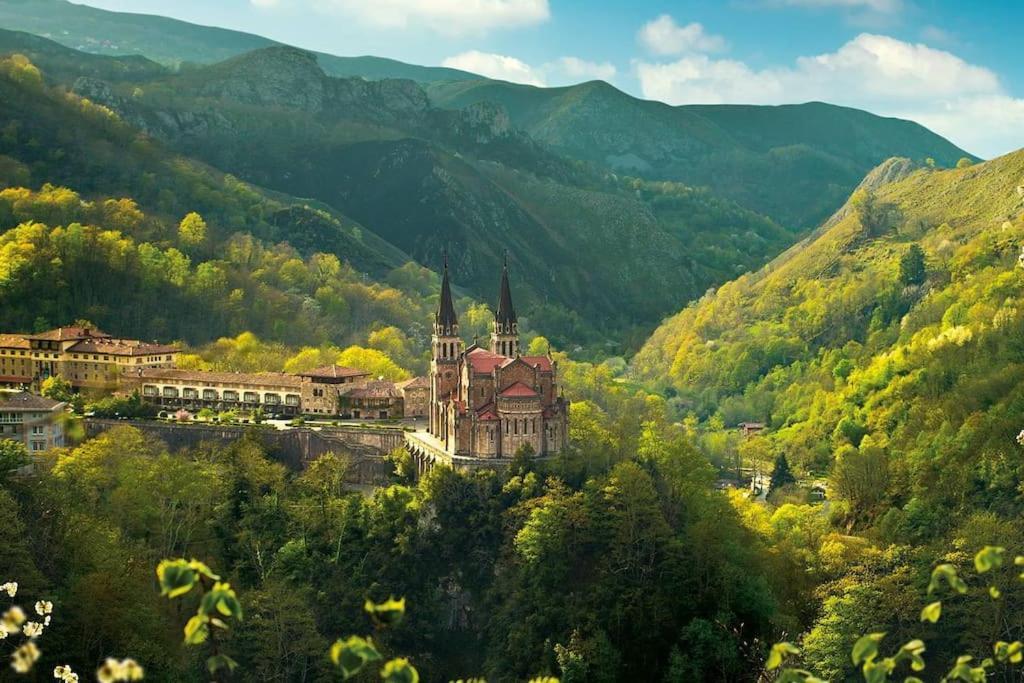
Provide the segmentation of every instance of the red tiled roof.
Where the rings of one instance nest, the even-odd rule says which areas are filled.
[[[504,397],[536,397],[539,395],[532,388],[521,382],[517,382],[500,392],[499,396]]]
[[[228,384],[298,388],[302,383],[297,376],[285,373],[247,373],[204,371],[197,371],[168,368],[145,368],[137,370],[137,375],[133,374],[143,380],[150,380],[155,382],[164,381],[171,383],[193,383],[199,386],[206,384]]]
[[[27,384],[32,382],[32,378],[28,376],[6,375],[0,375],[0,383],[6,384],[11,383],[23,384]]]
[[[497,367],[501,366],[511,359],[482,349],[477,349],[466,355],[466,359],[470,364],[474,372],[480,374],[489,374]]]
[[[111,335],[96,329],[70,326],[68,327],[61,327],[40,333],[26,336],[29,339],[36,340],[59,341],[66,341],[93,338],[109,338]]]
[[[0,334],[0,348],[30,349],[30,344],[28,338],[22,335],[12,334]]]
[[[178,349],[173,346],[147,343],[136,340],[101,338],[96,340],[88,339],[77,342],[68,348],[67,352],[88,353],[96,353],[113,355],[130,356],[158,355],[177,353]]]
[[[544,372],[550,372],[552,369],[551,359],[546,356],[522,356],[521,359],[532,367],[539,366],[539,369]]]
[[[490,421],[499,419],[495,411],[495,405],[493,402],[489,402],[477,410],[477,418],[482,421]]]
[[[318,368],[297,374],[300,376],[314,378],[340,378],[368,376],[372,373],[356,368],[335,365],[330,365]]]
[[[412,389],[429,389],[430,386],[429,381],[425,376],[419,376],[398,383],[397,385],[401,390]]]

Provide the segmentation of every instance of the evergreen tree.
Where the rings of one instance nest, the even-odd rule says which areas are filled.
[[[924,252],[918,244],[912,244],[901,258],[900,263],[899,277],[901,282],[906,285],[917,285],[923,283],[926,277],[926,270]]]
[[[796,479],[791,470],[787,459],[784,454],[780,454],[776,457],[771,477],[771,489],[775,490],[785,485],[795,483]]]

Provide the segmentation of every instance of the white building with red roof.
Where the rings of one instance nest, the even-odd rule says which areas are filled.
[[[569,403],[560,393],[557,378],[557,363],[548,356],[521,356],[517,319],[510,292],[507,263],[503,269],[498,303],[488,349],[474,344],[464,349],[453,303],[446,260],[443,274],[441,296],[434,323],[430,377],[429,431],[450,455],[474,458],[511,458],[523,449],[537,456],[550,456],[566,447]]]

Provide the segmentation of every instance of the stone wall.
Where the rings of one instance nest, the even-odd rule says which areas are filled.
[[[91,438],[109,429],[121,426],[131,426],[165,443],[171,451],[194,447],[204,442],[229,444],[248,434],[257,436],[266,449],[269,457],[295,470],[303,469],[308,463],[329,452],[348,455],[352,463],[352,479],[353,483],[372,484],[385,482],[392,466],[383,456],[404,444],[404,432],[398,428],[342,426],[314,430],[307,428],[275,429],[268,427],[163,422],[146,420],[114,420],[86,418],[84,422],[86,437]]]

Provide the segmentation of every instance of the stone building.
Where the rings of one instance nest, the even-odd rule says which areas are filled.
[[[218,411],[238,410],[247,411],[262,409],[265,413],[295,416],[302,413],[301,395],[303,388],[303,377],[286,373],[248,373],[196,371],[168,368],[139,369],[134,378],[135,387],[146,401],[165,408],[197,411],[206,408]]]
[[[404,415],[408,418],[422,418],[428,415],[430,400],[430,383],[428,378],[421,376],[397,383],[397,388],[402,392],[404,405]]]
[[[24,391],[16,392],[0,392],[0,439],[7,439],[19,441],[33,454],[65,445],[65,437],[63,417],[67,404]]]
[[[449,454],[477,458],[510,458],[523,448],[540,457],[559,453],[566,445],[569,402],[561,395],[557,377],[557,364],[549,355],[525,356],[520,353],[518,322],[511,295],[507,264],[503,267],[498,301],[488,349],[474,344],[464,349],[451,293],[447,263],[445,259],[440,300],[434,323],[430,375],[429,430]]]
[[[340,393],[341,416],[345,418],[360,419],[400,419],[404,416],[403,393],[393,382],[384,380],[375,380],[347,388]]]
[[[96,329],[71,326],[31,335],[9,334],[0,335],[0,386],[27,386],[55,375],[60,375],[77,389],[111,390],[118,387],[125,375],[146,368],[172,368],[178,349],[172,346],[114,337]]]
[[[308,414],[339,415],[341,411],[340,395],[354,385],[365,383],[370,376],[368,372],[358,369],[334,365],[330,365],[298,374],[301,380],[301,398],[302,412]]]

